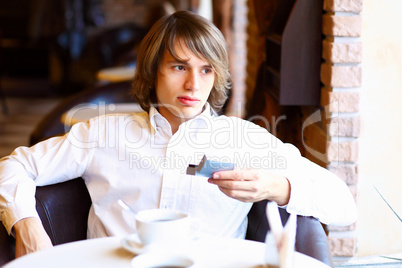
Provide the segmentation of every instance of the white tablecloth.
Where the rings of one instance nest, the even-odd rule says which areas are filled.
[[[53,247],[53,248],[24,256],[13,261],[3,268],[32,267],[32,268],[55,267],[60,268],[83,267],[109,268],[126,267],[133,267],[130,262],[137,256],[122,247],[122,238],[116,237],[110,237],[70,243]],[[198,239],[188,250],[188,255],[194,262],[194,267],[228,267],[232,268],[251,267],[264,267],[264,256],[266,248],[264,243],[257,242],[239,239],[219,238],[211,238]],[[328,266],[312,258],[296,252],[295,259],[295,267],[323,268],[327,268]]]

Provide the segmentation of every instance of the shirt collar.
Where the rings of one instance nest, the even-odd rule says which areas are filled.
[[[217,116],[217,113],[211,108],[209,103],[207,101],[201,114],[197,115],[197,116],[181,124],[179,128],[180,129],[183,127],[190,126],[194,129],[199,128],[206,128],[208,123],[205,121],[209,121],[212,117]],[[153,134],[157,134],[156,133],[160,128],[164,129],[168,128],[170,129],[171,127],[169,123],[159,112],[154,106],[151,106],[150,109],[149,113],[149,117],[150,123],[153,129]]]
[[[159,112],[154,106],[151,106],[150,108],[149,115],[150,123],[154,131],[153,132],[154,135],[158,129],[161,128],[170,128],[170,124],[169,123]]]

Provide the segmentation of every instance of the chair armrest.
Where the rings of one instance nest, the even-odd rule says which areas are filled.
[[[329,247],[328,239],[320,222],[316,219],[312,217],[297,216],[297,226],[296,235],[295,250],[299,252],[314,258],[332,267],[333,265],[332,256]],[[262,242],[264,242],[266,235],[269,230],[269,226],[266,214],[266,208],[267,200],[254,203],[248,215],[248,224],[246,236],[246,239]],[[279,208],[282,224],[284,225],[289,217],[290,216],[285,209]]]
[[[84,182],[81,178],[78,178],[73,180],[57,184],[41,187],[37,187],[36,196],[36,208],[41,219],[44,227],[54,245],[86,239],[87,235],[87,224],[89,211],[91,204],[91,200]]]
[[[91,200],[84,182],[80,177],[73,180],[57,184],[41,187],[37,187],[36,196],[36,208],[41,219],[43,225],[51,240],[54,245],[86,239],[87,235],[87,225],[88,215],[91,204]],[[15,239],[9,235],[0,221],[0,267],[15,258]]]
[[[323,262],[329,266],[333,267],[333,263],[332,256],[330,250],[327,236],[320,222],[316,219],[312,217],[308,217],[298,216],[297,221],[297,230],[295,250],[299,252],[312,257]]]
[[[14,259],[15,255],[14,253],[15,245],[15,239],[11,236],[9,236],[5,228],[1,222],[0,223],[0,267],[1,267],[8,262]]]

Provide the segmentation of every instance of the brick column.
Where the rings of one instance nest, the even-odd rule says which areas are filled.
[[[321,164],[333,172],[346,182],[357,202],[358,162],[358,138],[360,134],[360,126],[359,105],[362,77],[362,72],[360,64],[362,59],[362,47],[360,38],[362,26],[362,10],[363,0],[324,0],[323,29],[324,38],[322,46],[322,54],[323,62],[321,68],[321,81],[323,85],[321,92],[321,104],[322,108],[319,121],[313,120],[310,126],[305,129],[304,136],[306,147],[306,156],[312,160]],[[333,256],[354,256],[357,244],[355,230],[355,224],[346,227],[328,226],[330,246]]]
[[[363,0],[324,0],[324,9],[327,13],[323,15],[323,33],[326,37],[323,42],[323,55],[324,62],[321,69],[321,80],[324,85],[322,89],[321,104],[330,113],[338,113],[337,117],[329,118],[327,135],[336,140],[333,145],[338,152],[338,161],[326,166],[346,182],[357,201],[358,157],[358,138],[360,134],[360,121],[359,110],[360,90],[362,78],[361,62],[362,56],[362,47],[360,39],[362,26],[362,19],[361,15]],[[356,249],[355,225],[344,227],[329,227],[329,239],[332,252],[334,256],[354,256]]]

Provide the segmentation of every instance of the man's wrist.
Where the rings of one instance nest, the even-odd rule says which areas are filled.
[[[26,230],[25,229],[30,227],[30,226],[39,224],[42,225],[41,221],[39,218],[33,217],[26,217],[28,218],[24,218],[18,221],[12,226],[11,231],[11,236],[12,234],[15,238],[16,236],[16,234],[22,230]]]
[[[281,176],[279,180],[281,181],[278,184],[278,190],[276,191],[278,194],[278,195],[275,199],[277,200],[275,200],[279,207],[280,206],[284,206],[288,204],[290,198],[290,194],[291,188],[289,180],[285,177],[283,177]]]

